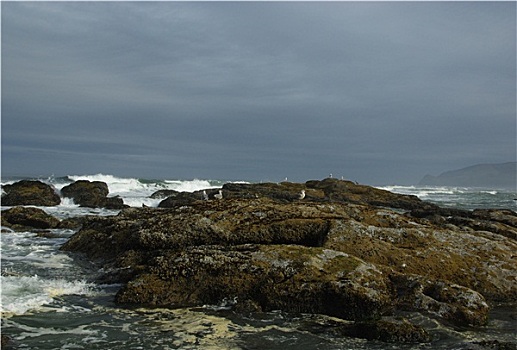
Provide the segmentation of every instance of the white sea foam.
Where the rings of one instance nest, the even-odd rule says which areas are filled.
[[[485,208],[513,208],[517,207],[517,201],[512,200],[517,195],[511,190],[483,188],[451,187],[441,186],[395,186],[384,186],[378,188],[401,194],[414,195],[422,200],[432,202],[442,206],[466,209]]]
[[[55,297],[66,295],[92,295],[94,291],[93,285],[84,281],[79,280],[75,281],[69,281],[62,279],[46,279],[36,276],[1,276],[2,294],[2,301],[0,309],[3,316],[21,315],[34,310],[40,311],[44,310],[43,306],[51,304]]]
[[[482,191],[480,192],[493,195],[497,195],[498,193],[499,192],[494,190],[491,190],[487,191]]]
[[[60,277],[65,275],[74,276],[75,266],[71,257],[56,250],[73,232],[69,230],[56,230],[56,234],[63,234],[54,238],[38,237],[34,232],[3,232],[1,236],[1,247],[2,275],[0,280],[2,293],[0,310],[3,316],[21,315],[33,310],[42,310],[45,306],[53,303],[55,297],[70,294],[88,294],[92,292],[92,286],[84,281],[76,281],[66,280]]]
[[[143,182],[135,178],[123,178],[111,175],[98,174],[94,175],[76,175],[68,176],[69,179],[73,181],[84,180],[105,182],[108,186],[110,195],[121,195],[131,193],[145,193],[150,194],[155,191],[161,189],[170,189],[178,191],[193,192],[202,189],[217,187],[212,185],[209,180],[202,180],[198,179],[188,180],[167,180],[147,181]]]
[[[74,202],[73,198],[65,197],[63,197],[62,196],[61,201],[58,207],[65,209],[76,208],[77,208],[80,206]]]
[[[446,195],[448,196],[457,194],[461,194],[466,192],[470,190],[466,188],[456,187],[435,187],[427,186],[423,187],[411,186],[399,186],[396,185],[392,186],[382,186],[377,188],[389,191],[394,193],[410,195],[414,195],[422,199],[426,199],[433,196],[441,196]]]
[[[105,182],[108,186],[109,191],[110,195],[114,195],[136,191],[146,187],[138,179],[132,178],[124,178],[116,177],[112,175],[97,174],[95,175],[76,175],[68,176],[69,179],[73,181],[83,180],[94,181],[98,181]]]
[[[192,192],[204,189],[213,188],[218,188],[222,186],[214,186],[207,180],[192,179],[194,180],[165,180],[165,182],[171,189],[182,192]]]
[[[132,207],[140,207],[143,205],[151,207],[156,207],[162,199],[149,198],[153,193],[159,190],[173,190],[181,192],[193,192],[204,189],[208,189],[221,188],[224,182],[216,180],[193,179],[189,180],[177,180],[173,179],[157,180],[146,180],[134,178],[127,178],[99,173],[91,175],[71,175],[64,177],[51,177],[40,180],[53,186],[59,194],[63,187],[75,181],[81,180],[96,181],[101,181],[107,184],[109,192],[108,197],[119,196],[123,199],[124,203]],[[72,216],[93,214],[108,215],[115,214],[111,211],[101,212],[97,211],[93,212],[87,208],[81,208],[73,202],[70,198],[62,197],[61,204],[54,207],[40,207],[51,214],[66,212],[73,214],[68,216]],[[18,180],[3,179],[2,185],[11,184]],[[237,181],[234,183],[249,183],[244,181]]]
[[[109,196],[120,196],[127,205],[134,207],[140,207],[144,205],[151,207],[156,207],[162,199],[151,199],[150,195],[159,190],[173,190],[181,192],[192,192],[203,189],[216,188],[220,188],[221,185],[213,183],[209,180],[191,179],[193,180],[166,180],[144,181],[134,178],[122,178],[111,175],[98,174],[94,175],[79,175],[67,176],[72,181],[84,180],[93,181],[101,181],[107,184],[109,191]],[[60,185],[56,184],[56,188],[62,188],[65,184]]]
[[[14,264],[17,262],[22,262],[33,266],[38,268],[57,269],[64,268],[72,265],[73,259],[63,254],[42,254],[42,251],[35,251],[26,255],[10,256],[12,257],[7,256],[2,258],[4,266],[10,263]]]
[[[6,325],[18,328],[21,332],[16,338],[17,341],[22,341],[28,338],[37,338],[52,335],[69,335],[93,337],[102,337],[98,330],[89,329],[89,325],[81,325],[74,327],[69,327],[65,328],[61,327],[57,328],[45,327],[37,327],[21,323],[15,323],[11,320],[5,320]],[[81,347],[72,342],[72,346],[65,345],[60,347],[62,349],[85,349],[84,342]],[[68,336],[69,339],[76,339],[78,338]]]

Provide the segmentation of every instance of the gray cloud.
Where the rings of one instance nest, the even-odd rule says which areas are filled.
[[[324,178],[329,172],[368,183],[405,183],[418,181],[423,175],[483,162],[515,161],[516,60],[515,3],[374,3],[344,2],[315,3],[97,2],[11,2],[2,4],[2,166],[3,174],[105,172],[121,176],[186,177],[263,180]]]

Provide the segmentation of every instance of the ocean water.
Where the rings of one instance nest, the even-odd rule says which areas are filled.
[[[380,188],[393,192],[402,194],[415,195],[422,200],[431,202],[444,207],[464,209],[492,208],[517,210],[517,190],[496,188],[479,188],[457,187],[429,186],[385,186]]]
[[[468,349],[470,342],[484,340],[515,341],[517,316],[514,308],[507,306],[493,309],[489,326],[476,329],[454,330],[422,315],[412,314],[405,315],[414,323],[423,325],[432,332],[433,340],[431,344],[408,345],[392,344],[337,336],[325,326],[332,319],[321,315],[296,315],[279,312],[238,315],[231,311],[232,300],[223,300],[220,305],[208,305],[196,308],[170,310],[166,309],[120,308],[112,302],[119,285],[98,285],[93,282],[98,274],[92,267],[73,259],[69,254],[59,251],[59,247],[73,234],[72,230],[50,230],[52,235],[38,236],[37,232],[14,232],[2,226],[1,241],[1,331],[11,338],[11,343],[15,349],[280,349]],[[221,187],[224,182],[216,180],[153,180],[125,178],[99,174],[83,176],[53,177],[41,180],[54,186],[58,191],[66,185],[80,179],[105,181],[109,186],[110,196],[119,195],[129,206],[157,206],[160,200],[148,197],[160,188],[192,192],[196,190]],[[383,188],[398,193],[411,194],[443,206],[471,209],[480,208],[504,208],[517,210],[516,193],[508,190],[436,187],[390,186]],[[64,200],[58,207],[40,207],[56,217],[65,218],[86,215],[115,215],[117,210],[81,208],[69,200]],[[19,178],[2,178],[2,185],[17,182]]]

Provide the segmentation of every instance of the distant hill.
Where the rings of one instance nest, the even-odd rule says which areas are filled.
[[[516,189],[517,175],[517,162],[507,162],[509,163],[491,164],[480,164],[456,170],[448,171],[443,173],[438,176],[426,175],[419,183],[419,185],[440,186],[480,187],[491,188],[507,188]]]

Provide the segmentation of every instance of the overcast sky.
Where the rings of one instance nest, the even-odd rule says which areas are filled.
[[[2,141],[2,175],[77,175],[103,173],[129,177],[268,181],[321,179],[330,174],[368,184],[416,184],[423,176],[480,163],[498,163],[516,160],[516,2],[330,2],[324,3],[258,2],[2,2]]]

